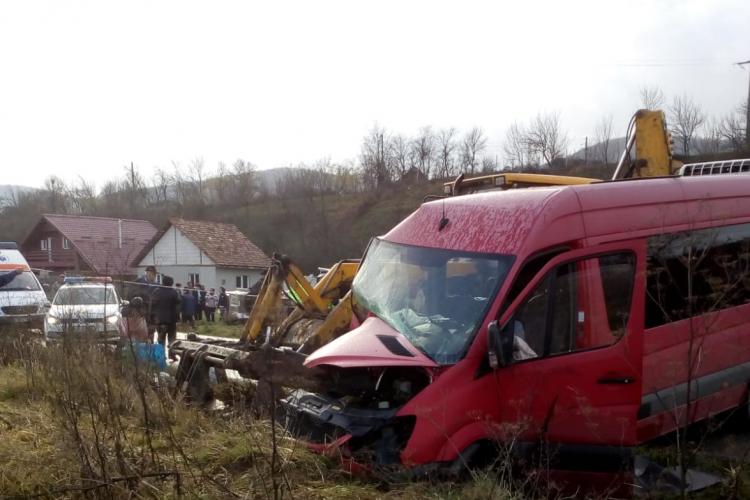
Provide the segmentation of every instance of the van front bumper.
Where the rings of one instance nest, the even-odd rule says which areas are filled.
[[[0,315],[0,328],[6,329],[17,328],[26,328],[43,330],[44,326],[44,320],[46,315],[43,313],[38,313],[34,314],[4,314]]]

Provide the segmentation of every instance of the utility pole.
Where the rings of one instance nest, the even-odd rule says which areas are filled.
[[[588,166],[588,138],[586,135],[585,139],[584,156],[584,164],[587,168]]]
[[[746,149],[750,152],[750,77],[748,80],[748,100],[746,103],[746,120],[745,137],[745,141]],[[750,65],[750,60],[745,61],[736,63],[737,65],[741,67],[745,65]]]

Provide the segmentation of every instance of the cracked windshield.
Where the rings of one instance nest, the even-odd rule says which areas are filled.
[[[353,283],[353,288],[356,301],[409,339],[411,343],[436,362],[442,364],[452,364],[460,359],[500,285],[505,278],[513,260],[511,256],[480,254],[395,244],[377,239],[372,242],[362,266]]]

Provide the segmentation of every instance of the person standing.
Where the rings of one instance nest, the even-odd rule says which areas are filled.
[[[220,289],[218,304],[221,317],[221,321],[225,319],[228,306],[228,297],[226,293],[226,289],[222,286]]]
[[[158,288],[155,293],[155,321],[157,325],[158,333],[158,343],[164,346],[166,352],[167,346],[176,340],[176,326],[181,305],[181,299],[177,291],[172,288],[174,281],[172,277],[164,276],[162,284],[164,286]]]
[[[192,289],[191,291],[191,284],[183,290],[181,306],[182,320],[182,324],[188,323],[192,329],[195,327],[194,318],[197,302]]]
[[[200,305],[200,289],[201,285],[196,283],[195,282],[191,288],[191,291],[194,297],[195,301],[195,305],[194,320],[202,320],[202,309]]]
[[[210,288],[205,297],[205,307],[206,321],[211,322],[215,322],[215,312],[218,305],[219,299],[215,292],[215,288]]]
[[[176,283],[175,285],[175,289],[181,300],[183,291],[181,283]],[[182,323],[182,319],[181,317],[182,313],[181,308],[181,306],[178,312],[178,322]]]
[[[204,285],[197,285],[199,297],[198,300],[198,312],[200,319],[205,319],[206,300],[206,291]]]
[[[142,298],[144,305],[144,316],[146,320],[149,337],[150,339],[156,327],[154,313],[155,307],[154,292],[158,289],[158,285],[156,281],[157,271],[155,266],[150,265],[145,268],[145,274],[136,279],[136,285],[131,291],[129,295],[130,301],[139,296]]]

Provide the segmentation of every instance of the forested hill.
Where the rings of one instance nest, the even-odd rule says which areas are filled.
[[[291,171],[270,190],[249,178],[234,177],[231,181],[208,179],[201,188],[194,185],[169,188],[169,192],[158,192],[158,187],[132,189],[123,183],[118,189],[96,195],[74,187],[62,189],[44,189],[22,192],[0,208],[0,241],[21,241],[43,213],[59,213],[144,219],[160,228],[170,216],[233,223],[270,256],[273,252],[286,253],[310,273],[320,266],[324,267],[344,258],[360,258],[371,236],[383,234],[420,205],[425,195],[442,192],[442,182],[414,183],[396,183],[386,188],[368,190],[354,185],[345,186],[346,180],[335,175],[312,171]]]

